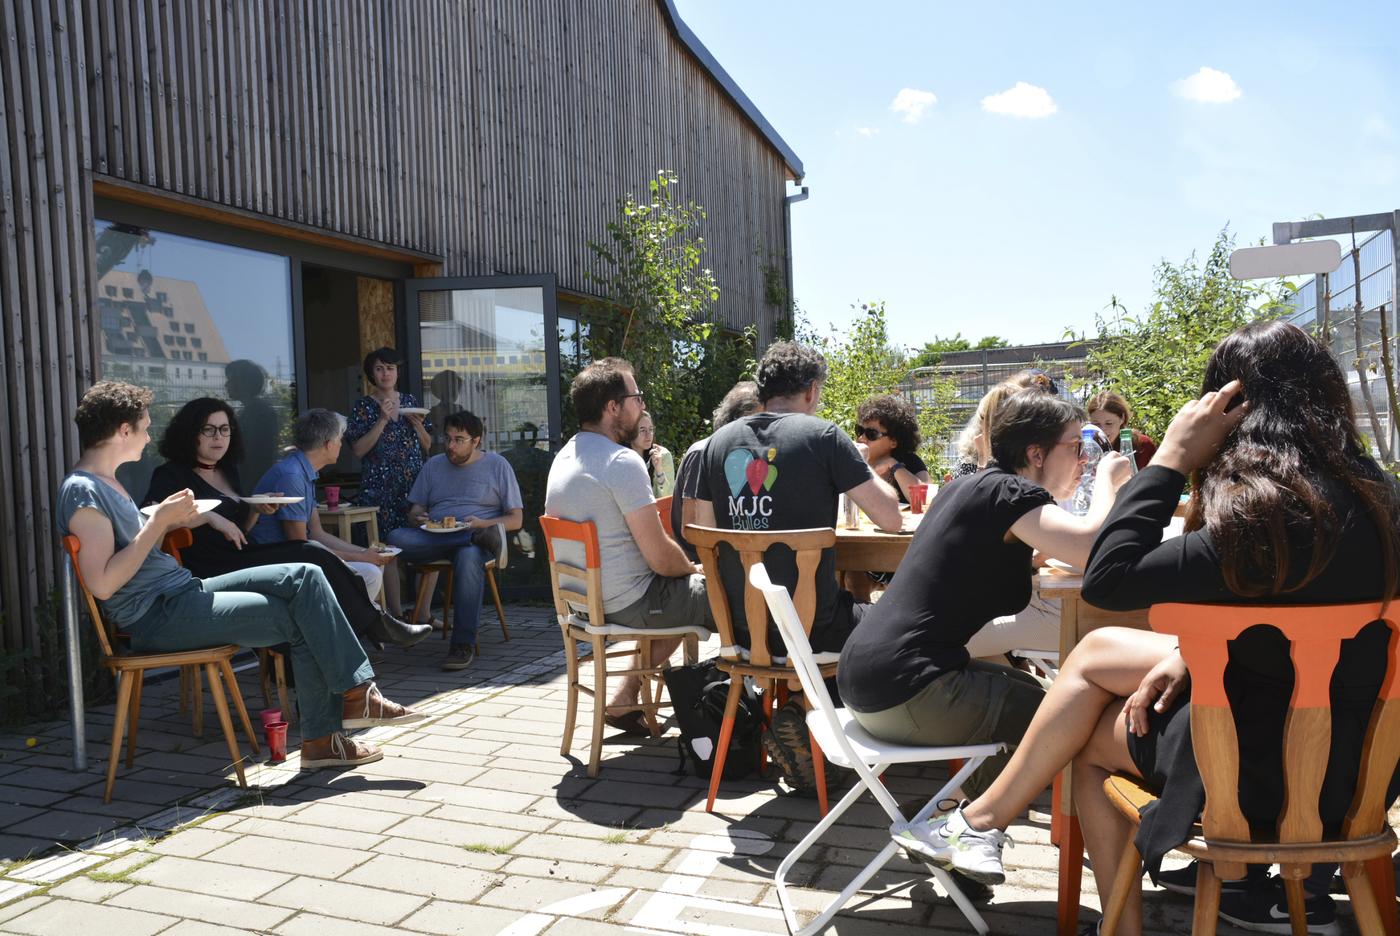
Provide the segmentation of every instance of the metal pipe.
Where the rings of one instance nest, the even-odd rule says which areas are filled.
[[[784,315],[791,316],[795,315],[793,271],[791,208],[794,203],[807,200],[809,196],[809,187],[804,185],[798,193],[785,196],[784,203],[784,217],[786,260],[786,294],[787,307],[784,311]]]
[[[70,717],[73,739],[73,770],[84,771],[87,766],[85,743],[85,719],[80,632],[80,615],[77,597],[76,575],[70,558],[65,556],[62,565],[63,622],[69,686]]]

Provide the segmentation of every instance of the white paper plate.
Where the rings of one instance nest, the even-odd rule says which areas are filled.
[[[304,500],[304,496],[277,496],[264,494],[262,495],[253,495],[242,498],[245,503],[260,505],[285,505],[299,503]]]
[[[220,499],[196,499],[194,502],[197,512],[201,514],[211,511],[218,507],[220,503]],[[160,505],[158,503],[140,508],[141,512],[148,517],[153,516]]]
[[[429,408],[423,407],[400,407],[398,411],[400,415],[413,415],[426,416],[430,412]]]
[[[402,551],[402,549],[394,546],[386,545],[383,548],[376,550],[380,555],[393,557],[399,555]]]
[[[1076,566],[1055,558],[1049,558],[1045,560],[1047,566],[1066,572],[1077,574],[1082,574],[1083,570]]]
[[[430,527],[426,524],[420,525],[420,529],[432,533],[452,533],[462,531],[470,528],[465,524],[460,523],[456,526],[449,529],[445,529],[434,527]]]

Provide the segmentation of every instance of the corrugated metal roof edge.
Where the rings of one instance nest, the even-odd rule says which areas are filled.
[[[673,0],[659,0],[661,7],[675,35],[717,82],[725,93],[738,107],[782,157],[793,177],[793,181],[801,182],[805,174],[802,161],[709,51],[694,32],[681,19]]]

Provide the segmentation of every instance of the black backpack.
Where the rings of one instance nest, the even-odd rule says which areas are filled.
[[[665,670],[663,675],[681,734],[678,741],[681,763],[676,773],[684,773],[687,763],[697,777],[711,777],[714,753],[721,730],[730,681],[729,675],[719,670],[715,659]],[[723,777],[730,780],[744,778],[756,770],[764,724],[759,696],[746,684],[740,697],[728,754],[725,761]]]

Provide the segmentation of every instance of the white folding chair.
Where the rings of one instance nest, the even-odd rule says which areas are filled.
[[[775,873],[775,884],[789,931],[795,936],[807,936],[820,932],[869,879],[879,872],[900,848],[891,840],[821,913],[804,927],[800,926],[787,890],[786,876],[796,863],[867,790],[890,817],[893,829],[928,820],[940,800],[948,798],[985,759],[1006,749],[1003,743],[937,747],[901,745],[878,740],[863,730],[846,709],[836,709],[828,694],[795,607],[786,588],[772,584],[762,563],[752,567],[749,582],[763,594],[802,684],[810,708],[806,717],[808,729],[828,761],[855,770],[859,781],[783,860]],[[879,778],[891,764],[932,762],[963,759],[964,764],[915,816],[907,819]],[[986,922],[944,869],[932,867],[934,877],[979,934],[989,933]]]
[[[1010,656],[1029,662],[1042,671],[1052,681],[1057,677],[1060,664],[1060,654],[1057,650],[1015,649],[1010,651]]]

